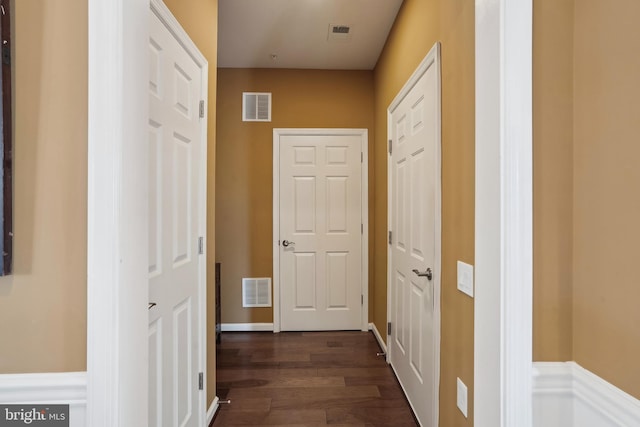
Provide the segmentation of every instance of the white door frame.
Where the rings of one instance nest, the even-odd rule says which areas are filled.
[[[329,135],[333,136],[348,135],[361,136],[362,163],[361,172],[361,209],[363,229],[361,244],[362,259],[361,276],[361,290],[363,297],[361,324],[361,331],[368,331],[369,326],[368,315],[368,260],[369,256],[368,247],[368,232],[369,228],[368,219],[368,129],[335,129],[325,128],[321,129],[315,128],[311,129],[299,128],[274,128],[273,133],[273,332],[280,332],[281,319],[280,294],[280,276],[279,272],[280,256],[279,238],[280,234],[279,215],[280,215],[279,202],[280,144],[280,136],[287,135]]]
[[[88,35],[88,171],[87,310],[87,426],[142,426],[148,424],[148,154],[147,138],[148,118],[148,49],[150,8],[167,24],[207,75],[207,62],[186,36],[161,0],[88,0]],[[206,331],[201,329],[202,350],[200,355],[201,369],[206,374]],[[201,323],[206,317],[206,299],[201,292]],[[206,409],[206,389],[201,395],[202,407]],[[201,215],[200,225],[204,237],[205,216]],[[206,151],[203,157],[203,174],[206,174]],[[203,89],[206,106],[207,85]],[[206,150],[206,130],[203,136]],[[206,268],[203,261],[200,273]]]
[[[148,351],[147,347],[148,259],[148,159],[147,137],[148,117],[148,28],[149,0],[89,0],[88,159],[87,332],[87,426],[147,426],[148,418]]]
[[[435,248],[434,255],[434,267],[435,272],[433,284],[434,288],[434,299],[433,322],[434,327],[433,336],[434,343],[440,348],[441,330],[441,273],[442,269],[441,254],[442,249],[441,238],[441,222],[442,212],[441,193],[442,189],[441,166],[442,162],[441,153],[441,84],[440,43],[436,42],[388,107],[387,112],[387,132],[388,140],[394,140],[391,134],[392,124],[392,113],[404,99],[427,71],[431,66],[435,67],[437,79],[437,86],[436,95],[438,99],[437,118],[436,164],[434,190],[435,188],[434,244]],[[388,209],[387,216],[388,225],[387,230],[392,232],[392,203],[393,185],[391,172],[392,168],[392,158],[387,148],[387,192],[387,205]],[[387,321],[391,323],[392,301],[392,289],[391,284],[393,279],[392,250],[391,245],[387,245]],[[439,351],[435,359],[434,388],[434,397],[439,400],[440,356]],[[438,400],[434,405],[433,424],[438,425],[439,409]],[[390,364],[391,358],[392,346],[388,341],[386,359]]]
[[[532,95],[532,0],[476,0],[476,110],[475,269],[474,422],[477,427],[531,427],[532,421]]]

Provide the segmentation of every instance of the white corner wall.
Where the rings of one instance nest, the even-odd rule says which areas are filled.
[[[69,404],[70,427],[86,427],[87,387],[87,377],[86,372],[70,372],[67,373],[8,374],[0,375],[0,401],[4,404],[32,404],[36,405],[49,404]]]
[[[533,427],[633,427],[640,426],[640,400],[636,399],[582,367],[574,362],[535,362],[533,372]]]

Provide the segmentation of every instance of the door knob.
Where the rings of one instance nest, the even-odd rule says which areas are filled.
[[[148,309],[150,309],[157,305],[155,302],[149,302],[148,305]]]
[[[425,272],[420,272],[419,270],[415,269],[412,270],[417,276],[422,277],[427,277],[428,280],[432,280],[433,276],[433,273],[431,268],[427,268]]]
[[[295,243],[296,242],[285,240],[284,241],[283,239],[282,244],[284,247],[288,247],[290,245],[294,245]]]

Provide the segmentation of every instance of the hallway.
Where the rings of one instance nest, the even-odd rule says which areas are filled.
[[[331,332],[223,333],[217,356],[217,394],[221,400],[230,399],[231,404],[222,404],[211,426],[215,427],[245,425],[332,426],[416,426],[411,410],[390,367],[383,358],[375,355],[380,350],[372,333],[336,331]]]

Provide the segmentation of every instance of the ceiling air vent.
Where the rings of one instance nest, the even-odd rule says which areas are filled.
[[[252,121],[271,122],[271,93],[263,93],[243,92],[243,121]]]
[[[329,24],[328,35],[328,41],[332,42],[335,41],[339,42],[342,41],[347,41],[351,39],[352,33],[352,27],[347,25],[343,25]]]
[[[337,34],[348,34],[350,31],[350,27],[346,26],[333,26],[332,29],[332,33]]]
[[[242,295],[243,307],[271,307],[271,278],[242,278]]]

